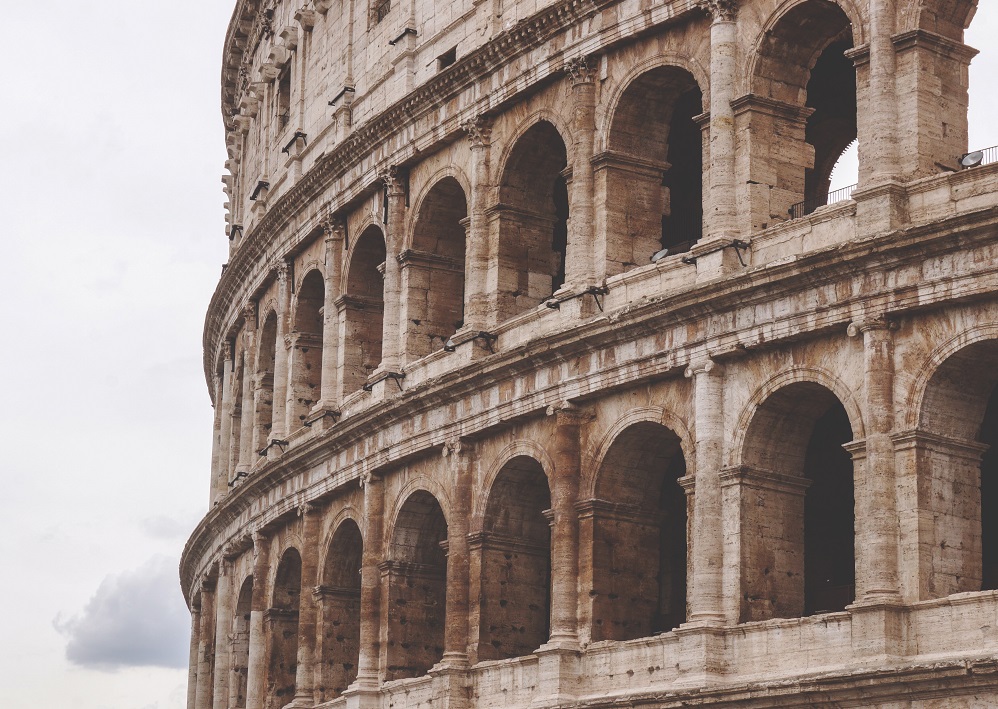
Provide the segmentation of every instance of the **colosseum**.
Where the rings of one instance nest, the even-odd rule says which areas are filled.
[[[189,709],[484,709],[834,706],[936,709],[998,706],[998,451],[998,177],[998,150],[968,147],[968,68],[976,51],[963,43],[976,0],[238,0],[225,38],[222,77],[229,257],[206,315],[203,360],[215,411],[209,508],[186,545],[179,574],[192,617]],[[829,193],[832,168],[853,142],[858,143],[858,185]]]

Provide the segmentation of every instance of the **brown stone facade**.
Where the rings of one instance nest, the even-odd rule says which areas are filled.
[[[977,4],[972,0],[465,0],[455,3],[340,0],[239,0],[225,42],[222,83],[230,255],[208,311],[204,334],[205,369],[216,410],[209,510],[184,549],[180,579],[192,613],[189,709],[435,709],[646,706],[842,706],[934,709],[998,705],[998,163],[957,170],[967,146],[967,68],[975,52],[961,41]],[[859,148],[859,185],[829,200],[831,167],[854,140]]]

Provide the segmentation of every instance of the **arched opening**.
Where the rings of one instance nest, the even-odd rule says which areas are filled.
[[[423,200],[414,226],[412,247],[404,252],[401,259],[402,287],[406,296],[401,303],[406,342],[405,353],[407,360],[412,361],[440,349],[451,335],[464,324],[465,254],[467,203],[462,186],[452,177],[446,177],[435,184]]]
[[[907,453],[915,460],[899,466],[899,470],[914,471],[921,494],[901,504],[903,520],[907,511],[914,518],[932,520],[918,528],[918,570],[920,598],[937,598],[960,592],[998,589],[998,448],[998,340],[987,340],[971,344],[949,357],[931,376],[921,406],[919,428]]]
[[[774,220],[803,216],[828,203],[831,174],[838,160],[857,137],[857,92],[856,71],[852,60],[846,54],[853,46],[852,24],[839,5],[829,0],[809,0],[788,10],[764,36],[759,46],[753,82],[753,95],[748,102],[752,148],[751,184],[758,186],[753,207],[757,213],[752,218],[766,224]]]
[[[359,659],[360,621],[361,564],[363,541],[359,528],[353,520],[345,520],[337,529],[327,552],[323,570],[322,584],[319,588],[321,628],[319,639],[320,667],[318,689],[320,701],[330,700],[339,696],[356,679]]]
[[[242,584],[238,597],[232,624],[231,643],[231,672],[229,686],[229,701],[228,706],[235,708],[242,708],[246,706],[250,635],[250,621],[253,581],[253,577],[249,576]]]
[[[492,231],[498,231],[498,257],[490,275],[490,287],[496,291],[499,321],[535,307],[546,299],[564,283],[567,240],[568,200],[566,177],[567,153],[565,143],[555,127],[547,121],[539,121],[521,136],[511,152],[500,181],[499,203],[492,212]]]
[[[265,619],[269,632],[269,656],[266,706],[285,707],[295,696],[298,646],[298,625],[301,589],[301,557],[297,550],[290,548],[282,555],[275,578],[271,607],[267,610]]]
[[[257,366],[254,397],[255,403],[254,434],[253,446],[257,452],[265,447],[273,427],[273,411],[275,358],[277,342],[277,315],[272,309],[268,314],[260,331],[257,358]]]
[[[345,329],[341,334],[343,392],[348,394],[361,389],[369,376],[381,363],[384,310],[384,289],[383,272],[386,255],[385,241],[382,231],[378,227],[371,225],[362,233],[353,250],[347,275],[346,293],[340,301]]]
[[[439,503],[429,492],[416,491],[406,500],[398,516],[389,548],[389,560],[383,567],[388,589],[387,607],[386,680],[422,676],[443,657],[446,593],[446,553],[444,548],[447,537],[447,525]]]
[[[308,414],[321,396],[322,356],[325,286],[323,276],[317,269],[313,269],[304,278],[297,294],[292,333],[291,373],[292,401],[291,420],[296,428],[301,426]]]
[[[472,553],[481,557],[479,660],[511,658],[531,654],[549,638],[550,604],[551,531],[547,515],[551,504],[547,479],[540,463],[530,457],[519,456],[506,463],[495,480],[489,493],[482,534],[472,540]]]
[[[702,235],[703,211],[703,131],[694,119],[703,112],[703,94],[691,73],[677,67],[663,66],[649,70],[630,83],[620,98],[611,123],[607,152],[597,160],[596,179],[606,217],[607,268],[610,276],[648,263],[651,256],[665,247],[673,254],[687,251]]]
[[[592,539],[592,588],[590,592],[593,640],[627,640],[670,631],[685,622],[687,609],[687,496],[678,481],[686,475],[686,464],[678,436],[663,425],[647,421],[631,425],[617,436],[606,453],[598,474],[594,499],[583,506],[582,527]]]
[[[772,394],[758,408],[746,434],[743,458],[745,464],[726,477],[724,484],[739,501],[741,511],[742,589],[741,620],[746,621],[841,611],[855,598],[855,545],[854,478],[852,458],[842,446],[853,439],[852,425],[843,406],[833,393],[815,382],[791,383]]]

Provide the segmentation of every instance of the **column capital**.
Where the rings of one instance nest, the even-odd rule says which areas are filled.
[[[325,242],[341,241],[345,239],[346,223],[344,217],[331,214],[327,214],[320,220],[320,226],[323,232]]]
[[[397,196],[404,195],[405,191],[403,181],[403,171],[398,165],[390,165],[379,170],[378,175],[378,179],[383,182],[389,196]]]
[[[847,336],[853,337],[873,331],[881,331],[892,332],[898,330],[899,326],[898,321],[885,315],[872,316],[872,317],[857,319],[850,323],[847,328]]]
[[[594,56],[582,56],[568,60],[565,64],[565,70],[570,76],[573,86],[577,86],[587,84],[593,84],[596,79],[598,59]]]
[[[566,401],[559,404],[549,406],[546,412],[548,416],[554,416],[556,425],[559,426],[579,426],[594,419],[595,415],[591,411],[582,408],[570,402]]]
[[[307,501],[299,504],[296,509],[297,517],[304,518],[308,516],[316,515],[321,512],[321,506],[314,502],[307,502]]]
[[[223,362],[230,362],[233,358],[233,346],[230,340],[226,339],[222,344]]]
[[[691,361],[684,373],[686,378],[692,378],[698,375],[712,374],[717,375],[723,373],[723,367],[713,360],[709,358],[699,360]]]
[[[251,301],[247,301],[247,303],[243,305],[240,312],[246,324],[247,329],[251,330],[255,330],[257,314],[257,306],[255,302]]]
[[[729,22],[734,21],[738,6],[737,0],[696,0],[696,5],[711,16],[714,22]]]
[[[275,267],[276,276],[278,281],[282,287],[286,285],[291,269],[291,263],[287,260],[281,260]]]
[[[358,477],[359,486],[363,489],[375,483],[381,482],[381,477],[375,473],[365,472]]]
[[[469,453],[473,446],[467,441],[461,438],[454,438],[444,442],[442,446],[441,453],[444,458]]]
[[[466,133],[472,148],[485,148],[490,145],[493,123],[493,119],[483,114],[479,114],[461,123],[461,127]]]

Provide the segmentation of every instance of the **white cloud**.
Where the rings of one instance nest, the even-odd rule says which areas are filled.
[[[189,646],[189,616],[179,590],[176,561],[163,556],[155,556],[138,569],[118,575],[106,577],[81,613],[67,620],[56,618],[54,622],[56,629],[67,637],[66,656],[71,663],[90,669],[113,671],[127,667],[152,667],[181,668],[187,665]]]

